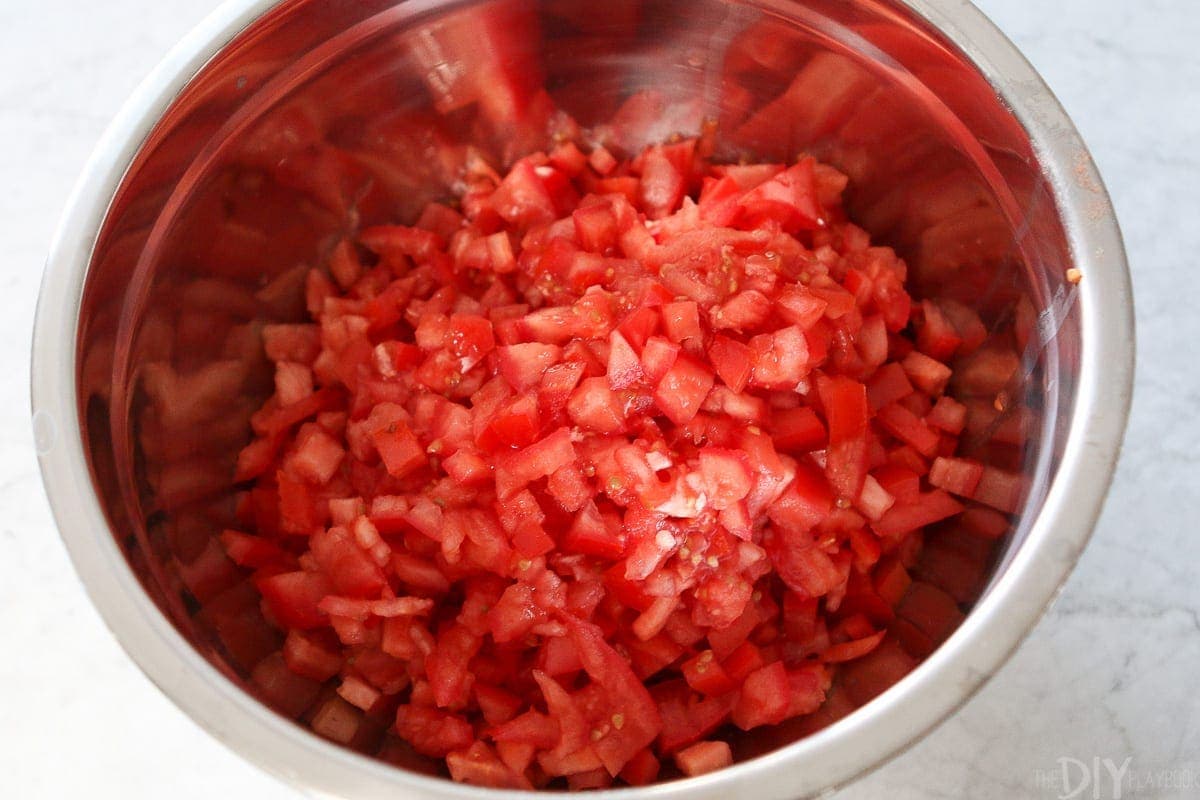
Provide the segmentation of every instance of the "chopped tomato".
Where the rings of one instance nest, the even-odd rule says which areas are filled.
[[[723,741],[706,741],[694,744],[676,753],[674,757],[676,764],[684,775],[694,776],[714,771],[733,763],[731,749],[728,743]]]
[[[245,489],[233,521],[212,540],[180,531],[189,544],[178,574],[234,650],[247,653],[252,682],[266,701],[334,741],[366,749],[385,738],[388,757],[429,756],[457,781],[498,788],[590,788],[653,782],[665,761],[690,777],[731,764],[736,734],[805,715],[805,727],[835,717],[887,688],[949,635],[984,578],[993,542],[1007,532],[1026,486],[1014,467],[1027,420],[993,409],[1020,362],[960,303],[909,298],[903,261],[846,219],[843,175],[807,156],[792,164],[713,165],[711,139],[673,141],[620,161],[627,121],[612,126],[612,150],[586,146],[532,85],[509,25],[533,25],[522,4],[502,2],[492,11],[467,9],[406,42],[419,62],[437,66],[439,46],[479,41],[468,73],[429,78],[437,105],[523,155],[498,172],[476,154],[456,156],[463,192],[453,205],[425,204],[415,225],[372,225],[342,240],[305,280],[307,322],[263,328],[263,348],[274,369],[273,395],[250,420],[256,437],[238,455],[235,476]],[[668,107],[649,93],[630,103],[624,117],[654,116]],[[963,433],[994,440],[968,459],[957,447]],[[177,407],[191,393],[158,376]],[[531,151],[545,133],[559,134],[550,153]],[[239,569],[252,577],[236,595]]]

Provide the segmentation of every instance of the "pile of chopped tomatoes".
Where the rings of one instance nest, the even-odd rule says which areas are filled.
[[[693,776],[731,763],[738,734],[819,711],[847,663],[885,652],[900,668],[872,661],[885,684],[916,663],[887,637],[898,620],[916,637],[932,613],[908,577],[927,526],[961,513],[970,498],[977,528],[1003,533],[1001,513],[1016,510],[1020,478],[956,455],[967,409],[946,394],[950,357],[980,347],[984,327],[965,307],[910,300],[904,262],[848,220],[840,202],[847,178],[807,156],[792,164],[711,164],[703,138],[652,146],[630,160],[570,143],[518,160],[503,176],[476,159],[454,204],[430,204],[413,226],[369,227],[338,243],[306,283],[310,323],[266,326],[265,350],[275,367],[275,393],[252,420],[256,436],[237,461],[242,528],[221,534],[226,553],[253,573],[267,619],[287,633],[282,651],[260,663],[252,678],[277,706],[297,716],[326,691],[309,721],[317,733],[347,744],[386,727],[418,754],[442,760],[453,779],[497,787],[540,787],[562,778],[572,788],[651,783],[663,768]],[[917,603],[918,612],[896,616],[901,601]]]

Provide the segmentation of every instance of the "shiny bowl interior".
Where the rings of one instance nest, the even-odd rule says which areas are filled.
[[[354,796],[379,796],[400,786],[423,795],[467,796],[477,791],[422,776],[436,768],[389,745],[383,730],[354,744],[369,755],[383,752],[398,769],[330,746],[254,702],[253,667],[279,644],[243,575],[216,548],[212,535],[231,524],[233,459],[249,437],[248,417],[272,389],[258,334],[262,323],[300,319],[303,278],[340,236],[365,224],[413,219],[425,201],[452,195],[463,160],[473,148],[499,165],[547,143],[562,117],[548,113],[535,134],[506,128],[494,104],[528,103],[561,110],[613,148],[625,151],[714,124],[721,157],[787,159],[809,152],[848,173],[853,218],[907,259],[916,296],[953,298],[978,310],[997,349],[1014,354],[1013,378],[967,400],[976,418],[966,444],[977,457],[1028,476],[1024,504],[982,569],[945,588],[968,611],[967,621],[912,677],[837,723],[838,716],[742,740],[737,768],[658,789],[711,797],[757,779],[763,796],[796,796],[840,783],[905,744],[963,700],[1008,652],[1041,611],[1087,537],[1111,472],[1127,406],[1132,326],[1119,234],[1086,152],[1040,83],[1022,89],[1014,78],[1032,72],[974,10],[946,17],[950,3],[908,4],[894,0],[612,0],[602,10],[577,0],[497,0],[485,4],[499,22],[493,32],[477,28],[476,4],[426,0],[288,0],[226,5],[140,94],[77,194],[48,273],[35,350],[35,419],[52,501],[76,561],[106,618],[138,661],[191,714],[252,759],[304,786]],[[522,76],[527,93],[464,103],[488,69]],[[968,53],[960,25],[965,18],[994,49]],[[1107,305],[1114,310],[1107,333],[1089,318]],[[492,32],[508,37],[501,61],[488,46]],[[1097,447],[1083,454],[1082,430],[1090,422]],[[50,302],[79,304],[69,320]],[[1087,276],[1079,287],[1066,280],[1072,266]],[[79,514],[106,522],[84,531]],[[41,330],[59,330],[56,352]],[[68,510],[72,489],[87,500]],[[1004,55],[1004,76],[987,56]],[[1073,507],[1075,520],[1051,529]],[[1106,380],[1114,397],[1095,395]]]

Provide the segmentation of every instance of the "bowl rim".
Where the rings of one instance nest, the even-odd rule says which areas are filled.
[[[947,642],[886,693],[828,728],[770,753],[703,776],[640,787],[602,790],[594,797],[724,798],[752,791],[766,799],[822,794],[861,776],[908,748],[965,703],[1008,659],[1056,597],[1092,533],[1116,468],[1131,403],[1135,355],[1132,287],[1122,240],[1110,199],[1085,144],[1057,99],[1021,53],[979,9],[964,0],[891,0],[934,27],[955,44],[985,78],[1029,134],[1060,213],[1075,264],[1086,276],[1078,286],[1082,349],[1075,408],[1061,459],[1040,513],[1007,568]],[[35,317],[31,373],[32,424],[44,485],[60,533],[89,596],[117,640],[146,676],[173,702],[232,751],[292,785],[330,796],[383,799],[405,789],[416,796],[452,800],[500,800],[533,797],[529,791],[484,789],[400,769],[332,744],[268,709],[224,676],[185,640],[145,592],[120,551],[93,488],[84,452],[76,402],[76,343],[83,288],[93,249],[114,192],[155,124],[195,74],[242,31],[281,0],[226,0],[174,47],[130,97],[104,133],[71,194],[49,251]],[[438,0],[409,0],[414,14],[439,5]],[[539,791],[541,797],[567,797],[567,793]],[[821,765],[817,770],[797,769],[803,763]]]

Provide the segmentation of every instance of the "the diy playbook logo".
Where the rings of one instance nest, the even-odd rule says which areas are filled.
[[[1121,759],[1094,757],[1088,760],[1065,756],[1056,759],[1057,768],[1037,770],[1033,776],[1038,789],[1061,800],[1121,800],[1126,797],[1132,800],[1150,793],[1159,796],[1165,791],[1173,795],[1183,791],[1185,796],[1196,796],[1192,793],[1200,789],[1200,771],[1186,768],[1151,770],[1136,770],[1131,768],[1132,757]]]
[[[1090,763],[1070,757],[1059,757],[1058,762],[1060,770],[1058,787],[1062,792],[1057,796],[1062,800],[1089,797],[1093,800],[1101,800],[1105,798],[1120,800],[1124,783],[1132,758],[1127,756],[1119,765],[1114,759],[1093,757]]]

